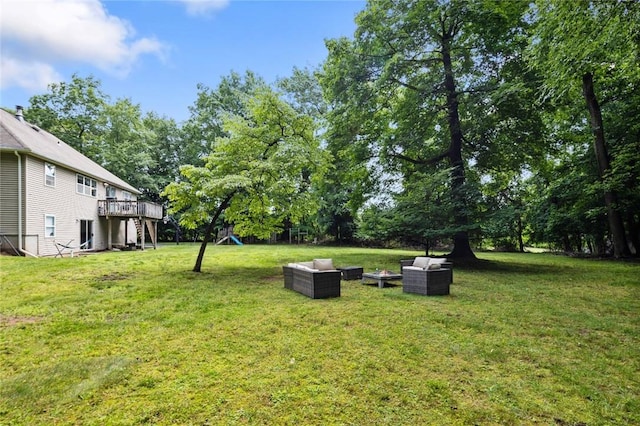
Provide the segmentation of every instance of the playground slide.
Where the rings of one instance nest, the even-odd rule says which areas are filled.
[[[235,244],[242,246],[243,244],[242,242],[237,239],[234,235],[231,235],[230,238]]]

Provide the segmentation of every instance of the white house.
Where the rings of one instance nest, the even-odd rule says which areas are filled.
[[[139,191],[51,134],[25,121],[22,114],[22,108],[18,107],[15,115],[0,109],[0,238],[2,251],[39,256],[56,255],[64,244],[77,250],[102,250],[135,245],[145,248],[145,234],[150,236],[155,248],[157,221],[163,217],[162,206],[137,200]]]

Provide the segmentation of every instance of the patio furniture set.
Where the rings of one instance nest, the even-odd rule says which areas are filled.
[[[340,297],[340,288],[341,280],[355,280],[360,279],[363,284],[373,281],[381,288],[391,281],[402,281],[403,292],[425,295],[448,295],[453,280],[452,263],[445,258],[417,257],[411,260],[400,260],[401,275],[387,270],[364,273],[361,266],[334,267],[332,259],[315,259],[310,261],[291,263],[283,267],[284,287],[315,299],[320,298]]]

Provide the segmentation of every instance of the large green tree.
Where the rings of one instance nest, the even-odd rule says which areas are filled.
[[[635,1],[613,0],[582,0],[571,2],[560,0],[537,0],[535,12],[536,30],[531,41],[532,64],[544,77],[546,95],[551,99],[569,99],[583,102],[592,134],[592,145],[602,185],[603,198],[607,209],[608,223],[616,258],[630,254],[624,227],[624,215],[615,182],[619,178],[613,171],[629,170],[630,165],[622,166],[612,154],[611,144],[607,141],[608,127],[613,123],[605,121],[606,113],[603,108],[606,103],[624,98],[627,104],[637,98],[634,94],[640,89],[640,40],[640,3]],[[623,134],[631,130],[632,120],[616,123],[626,128]],[[637,103],[632,109],[638,110]],[[618,137],[622,136],[618,129]]]
[[[182,181],[169,184],[164,193],[171,201],[170,212],[181,212],[180,223],[187,228],[192,228],[202,223],[209,223],[193,270],[200,273],[206,247],[220,217],[224,213],[225,220],[234,224],[234,232],[240,235],[251,235],[266,239],[280,227],[285,219],[299,220],[315,210],[316,204],[309,189],[311,179],[319,176],[327,162],[314,134],[314,122],[307,116],[297,113],[272,90],[265,87],[258,87],[251,97],[240,99],[241,105],[237,114],[223,114],[220,128],[226,136],[217,137],[211,141],[211,151],[202,167],[188,165],[181,168]]]
[[[287,101],[299,112],[313,118],[316,124],[317,135],[321,140],[323,147],[333,154],[334,161],[324,178],[313,190],[317,192],[320,205],[317,217],[317,226],[324,235],[328,234],[333,237],[335,241],[347,243],[353,241],[355,222],[353,213],[349,206],[350,202],[350,189],[352,185],[352,180],[345,176],[350,168],[342,166],[346,163],[336,148],[337,146],[327,134],[326,118],[328,106],[324,98],[318,78],[318,70],[294,67],[292,75],[278,81],[278,86],[283,92]]]
[[[142,117],[140,106],[132,103],[129,99],[119,99],[113,104],[106,106],[105,113],[106,121],[102,137],[103,151],[103,166],[141,191],[147,188],[153,188],[155,178],[150,172],[156,165],[152,156],[152,147],[154,143],[155,135],[145,127]]]
[[[48,93],[31,97],[29,101],[30,105],[26,110],[25,114],[30,122],[48,131],[93,160],[101,164],[104,159],[103,133],[106,119],[105,110],[109,102],[109,97],[103,93],[100,81],[91,76],[84,78],[74,74],[69,82],[52,83],[48,87]]]
[[[153,179],[148,185],[142,188],[146,198],[155,202],[163,201],[160,194],[169,183],[176,181],[179,176],[179,167],[184,164],[191,164],[191,159],[188,145],[185,141],[181,127],[173,119],[160,116],[150,111],[142,119],[149,141],[149,150],[150,160],[148,172]]]
[[[223,126],[224,118],[228,115],[236,115],[241,116],[245,114],[246,101],[260,88],[268,87],[262,78],[251,71],[247,71],[243,74],[233,71],[229,75],[223,76],[216,88],[211,88],[203,84],[197,84],[198,94],[193,105],[189,107],[190,117],[182,126],[184,142],[185,164],[202,165],[205,157],[211,152],[211,144],[215,139],[226,135]]]
[[[497,101],[516,96],[517,90],[506,90],[507,81],[503,74],[514,61],[520,61],[527,3],[523,1],[500,2],[496,1],[381,0],[369,2],[356,19],[358,26],[354,40],[342,39],[328,41],[329,56],[324,67],[323,87],[332,107],[329,117],[331,126],[330,137],[345,151],[351,152],[360,164],[353,171],[373,183],[396,172],[401,178],[416,173],[431,173],[445,169],[450,170],[450,180],[446,185],[455,207],[452,211],[453,248],[450,257],[475,257],[470,245],[469,232],[478,226],[473,222],[475,203],[467,184],[467,169],[477,163],[481,152],[491,152],[502,140],[494,134],[483,132],[484,138],[470,139],[481,132],[471,130],[495,111]],[[378,188],[371,186],[362,186],[362,198],[375,194]],[[509,139],[508,150],[515,156],[524,151],[522,146],[514,147]],[[498,100],[492,98],[491,93],[500,93]]]
[[[26,111],[28,120],[53,134],[96,162],[142,191],[146,198],[156,201],[160,201],[159,193],[166,185],[177,177],[179,165],[189,161],[189,144],[185,143],[180,130],[174,121],[149,113],[144,118],[140,106],[127,99],[118,99],[112,103],[109,96],[103,93],[100,81],[91,76],[82,78],[74,74],[69,82],[51,84],[46,94],[33,96]]]

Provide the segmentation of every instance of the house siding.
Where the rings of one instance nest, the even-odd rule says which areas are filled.
[[[80,220],[88,220],[93,221],[93,250],[104,250],[108,248],[108,227],[107,220],[98,216],[97,206],[98,200],[106,198],[106,190],[103,182],[97,181],[97,197],[77,193],[77,177],[76,172],[57,165],[55,186],[46,186],[45,181],[45,162],[37,158],[27,157],[25,163],[25,198],[27,207],[25,234],[37,235],[37,242],[30,240],[32,244],[25,244],[25,249],[40,255],[53,255],[57,253],[56,242],[66,244],[71,240],[70,246],[78,246],[81,241]],[[129,235],[135,239],[136,231],[135,225],[130,221],[125,222],[114,220],[112,224],[112,240],[114,244],[124,240],[125,226],[129,226]],[[53,215],[56,219],[56,236],[52,237],[45,235],[45,215]],[[26,246],[37,243],[37,247]],[[117,189],[117,195],[121,194],[121,190]]]
[[[0,152],[0,233],[4,234],[11,242],[16,247],[18,247],[18,233],[19,229],[18,222],[18,204],[19,200],[18,193],[18,158],[13,152]]]

